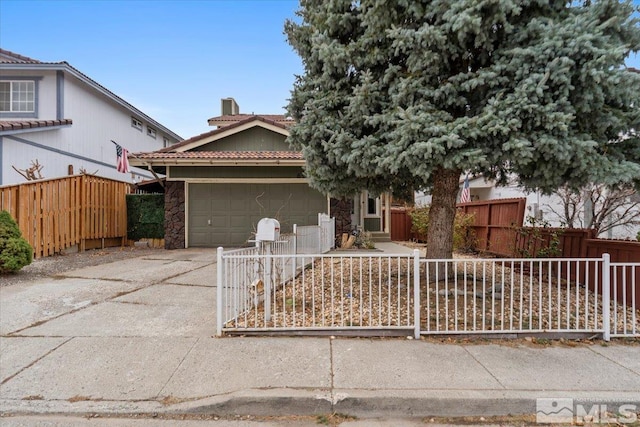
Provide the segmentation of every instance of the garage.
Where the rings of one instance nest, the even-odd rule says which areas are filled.
[[[304,183],[279,183],[275,184],[243,183],[189,183],[187,191],[188,195],[187,208],[188,224],[187,229],[188,247],[242,246],[252,239],[257,222],[263,217],[272,217],[280,220],[282,233],[291,232],[293,224],[304,225],[317,224],[317,213],[327,211],[327,198]]]

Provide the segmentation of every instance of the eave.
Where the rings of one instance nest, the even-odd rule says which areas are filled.
[[[9,70],[32,71],[36,70],[57,71],[63,71],[68,73],[100,93],[113,101],[120,106],[126,109],[131,113],[147,122],[159,130],[178,141],[182,141],[183,138],[164,126],[100,84],[65,62],[59,63],[0,63],[0,70]]]

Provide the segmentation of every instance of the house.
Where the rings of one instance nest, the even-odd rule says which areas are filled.
[[[145,168],[132,168],[129,175],[116,171],[116,149],[112,139],[129,151],[150,151],[169,146],[181,141],[181,137],[66,62],[44,62],[5,50],[0,48],[0,185],[16,184],[26,180],[15,168],[24,172],[37,162],[42,168],[40,175],[46,178],[60,177],[84,172],[114,179],[136,182],[145,179],[153,179],[153,175]]]
[[[485,179],[482,175],[469,178],[469,186],[471,201],[522,198],[526,198],[525,225],[530,224],[533,220],[538,224],[545,224],[552,227],[564,227],[564,204],[561,198],[556,194],[544,194],[538,191],[527,191],[514,180],[503,186],[499,186],[493,180]],[[627,239],[634,239],[638,231],[638,227],[635,223],[627,225],[616,225],[602,234],[600,238]],[[629,197],[628,204],[613,212],[608,221],[614,221],[616,216],[626,211],[628,206],[637,211],[632,205],[638,206],[640,202],[640,197],[637,193]],[[418,191],[415,195],[416,205],[428,205],[431,201],[431,195]],[[574,226],[580,229],[585,219],[585,206],[577,206],[578,212]],[[461,191],[464,184],[464,177],[461,177],[459,186]]]
[[[165,247],[169,249],[193,247],[241,246],[251,239],[257,223],[262,217],[272,217],[279,220],[282,232],[291,231],[293,224],[302,225],[317,224],[317,213],[328,213],[337,218],[336,225],[337,232],[350,231],[356,226],[377,233],[377,237],[388,239],[389,221],[388,196],[373,198],[364,193],[354,199],[342,200],[333,199],[310,187],[304,173],[305,160],[300,152],[293,151],[286,141],[289,126],[294,122],[283,115],[257,115],[240,113],[236,102],[231,97],[221,101],[222,115],[209,119],[209,124],[217,128],[169,147],[152,152],[135,153],[129,158],[130,164],[142,167],[148,165],[157,173],[166,174],[165,193]]]

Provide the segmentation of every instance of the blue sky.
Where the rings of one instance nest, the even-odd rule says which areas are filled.
[[[283,31],[284,20],[293,17],[298,5],[297,0],[207,0],[165,1],[143,0],[72,1],[0,0],[0,47],[43,61],[66,61],[172,130],[185,138],[210,130],[205,120],[220,113],[220,98],[234,96],[244,113],[283,113],[296,74],[302,74],[301,62],[286,41]],[[627,63],[640,69],[640,57],[635,56]],[[640,0],[633,1],[640,6]]]

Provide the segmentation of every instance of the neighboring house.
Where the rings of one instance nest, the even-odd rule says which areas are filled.
[[[280,221],[282,233],[291,231],[293,224],[302,225],[317,224],[317,213],[329,213],[340,218],[337,226],[338,232],[349,231],[358,224],[367,230],[380,232],[378,237],[387,238],[389,214],[383,216],[382,201],[363,195],[357,198],[357,204],[350,200],[342,203],[309,187],[304,171],[305,161],[300,152],[294,151],[287,145],[288,127],[293,121],[281,115],[241,115],[234,99],[222,99],[222,115],[208,120],[218,129],[193,137],[171,147],[153,152],[136,153],[128,159],[134,166],[150,165],[157,173],[166,174],[165,195],[165,247],[169,249],[191,247],[239,246],[251,239],[257,223],[262,217],[273,217]],[[388,204],[388,197],[382,199]]]
[[[178,143],[182,138],[81,72],[65,62],[41,62],[0,48],[0,185],[14,184],[27,181],[12,166],[21,170],[29,168],[36,160],[43,166],[42,174],[46,179],[84,172],[123,181],[136,182],[145,179],[153,179],[153,175],[145,168],[132,168],[128,174],[119,173],[116,169],[116,147],[111,141],[115,141],[130,152],[155,150]]]
[[[560,227],[564,226],[562,218],[558,214],[562,214],[564,207],[561,199],[555,195],[546,195],[539,192],[528,192],[514,182],[504,186],[497,186],[493,180],[486,180],[482,175],[469,179],[469,185],[471,200],[476,201],[517,198],[526,198],[525,223],[528,218],[533,218],[540,223],[544,222],[554,227]],[[617,226],[608,232],[601,234],[601,238],[633,239],[638,231],[636,226]],[[415,197],[416,205],[428,205],[431,201],[431,196],[422,192],[416,192]],[[464,176],[461,176],[459,187],[461,191],[464,184]],[[634,197],[638,197],[637,193]]]

